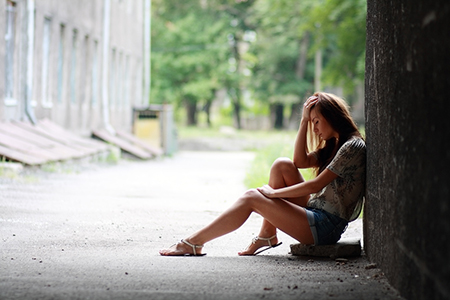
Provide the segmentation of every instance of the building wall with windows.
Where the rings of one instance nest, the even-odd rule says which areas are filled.
[[[0,40],[0,80],[0,121],[10,120],[39,119],[47,118],[75,132],[88,135],[91,130],[105,127],[105,123],[109,123],[112,127],[129,131],[131,127],[132,106],[142,105],[143,81],[143,33],[144,29],[143,0],[0,0],[0,35],[6,37]]]

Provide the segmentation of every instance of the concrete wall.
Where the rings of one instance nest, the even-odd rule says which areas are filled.
[[[367,162],[367,190],[364,214],[364,246],[370,260],[378,264],[391,282],[406,299],[450,299],[450,183],[450,139],[450,2],[446,0],[368,0],[367,28],[366,77],[365,95],[366,108]]]
[[[34,23],[33,82],[31,106],[36,119],[48,118],[70,130],[88,135],[90,131],[104,126],[104,114],[102,104],[102,84],[107,81],[109,121],[114,128],[131,131],[132,106],[142,105],[143,39],[144,24],[143,19],[143,0],[106,0],[110,3],[109,20],[109,36],[104,39],[105,0],[34,0],[35,10]],[[5,101],[5,46],[4,39],[0,39],[0,109],[0,121],[25,119],[24,108],[24,74],[27,69],[25,61],[27,35],[27,0],[13,0],[15,14],[14,89],[15,103]],[[105,66],[103,59],[103,46],[108,45],[108,65],[107,80],[103,82],[102,71]],[[7,0],[1,0],[0,5],[0,23],[5,25]],[[5,36],[5,26],[0,26],[0,36]],[[45,49],[46,38],[48,46],[48,54],[46,60]],[[62,48],[63,60],[59,59]]]

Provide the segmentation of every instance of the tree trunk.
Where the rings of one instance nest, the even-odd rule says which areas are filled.
[[[206,103],[203,109],[205,112],[207,116],[207,125],[210,129],[211,127],[211,107],[216,95],[216,89],[212,89],[211,91],[211,95],[210,99],[208,99],[207,98]]]
[[[310,35],[307,31],[303,37],[300,41],[299,48],[299,54],[296,66],[296,76],[298,81],[302,81],[304,79],[307,59],[307,53],[310,41]],[[306,95],[299,95],[299,102],[291,104],[291,113],[289,119],[288,129],[298,129],[300,121],[301,115],[301,108],[302,98]]]
[[[301,102],[296,102],[298,103],[293,103],[291,106],[291,116],[290,114],[288,129],[293,130],[297,130],[299,127],[301,116],[302,110],[301,112],[302,106]]]
[[[236,122],[236,126],[238,130],[242,129],[241,119],[240,116],[241,106],[240,102],[235,102],[233,103],[234,109],[234,117]]]
[[[232,91],[232,95],[231,98],[233,102],[234,113],[234,117],[236,124],[237,129],[242,129],[240,113],[241,111],[241,92],[239,88],[235,89],[233,87]]]
[[[190,126],[196,126],[197,124],[197,106],[195,102],[187,101],[186,101],[187,119],[187,125]]]
[[[296,76],[298,80],[302,80],[304,78],[305,68],[306,70],[307,55],[310,38],[308,32],[306,32],[303,37],[299,42],[300,42],[299,47],[299,56],[297,60],[296,69]]]
[[[271,117],[272,125],[274,129],[283,129],[284,117],[283,110],[284,112],[284,104],[280,103],[274,103],[276,104],[272,104],[270,108],[271,110]]]
[[[207,125],[210,129],[211,127],[210,110],[211,110],[212,100],[208,100],[205,105],[204,108],[204,112],[206,113],[207,119]]]
[[[240,80],[238,80],[227,90],[232,100],[233,104],[234,112],[234,116],[236,124],[237,129],[242,129],[241,123],[241,119],[240,114],[242,105],[241,104],[241,91]],[[233,35],[233,41],[231,45],[231,49],[236,62],[236,73],[239,78],[243,68],[241,59],[241,55],[239,45],[241,38],[237,33]]]

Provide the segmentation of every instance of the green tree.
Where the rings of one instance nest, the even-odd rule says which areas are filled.
[[[268,1],[260,0],[256,6],[253,17],[257,30],[257,41],[253,46],[251,50],[256,59],[253,68],[253,81],[254,95],[263,102],[270,105],[274,128],[283,128],[285,124],[284,117],[284,107],[289,104],[291,108],[290,122],[298,126],[298,122],[301,99],[313,91],[314,71],[313,63],[308,57],[308,50],[310,46],[311,35],[305,26],[308,12],[311,6],[310,1],[298,1],[288,0]]]
[[[152,83],[151,96],[152,102],[169,102],[186,108],[188,124],[197,125],[197,113],[201,108],[208,112],[217,90],[225,88],[232,103],[237,127],[241,129],[242,90],[253,89],[253,96],[260,104],[270,106],[274,127],[280,128],[289,122],[291,128],[298,126],[302,100],[314,91],[315,67],[315,62],[323,62],[322,82],[328,86],[342,86],[347,95],[351,95],[357,85],[362,83],[364,74],[366,0],[302,0],[189,0],[185,1],[169,0],[152,0]],[[288,122],[284,120],[284,111],[289,106],[291,113]],[[256,32],[256,42],[249,43],[251,34]],[[251,44],[250,52],[246,49]],[[247,72],[251,69],[251,77]]]
[[[343,87],[346,98],[351,102],[356,86],[361,84],[364,78],[366,0],[305,0],[301,1],[293,0],[259,0],[254,6],[253,20],[255,24],[257,35],[257,41],[252,49],[255,59],[252,82],[255,96],[262,102],[270,104],[273,123],[274,128],[280,128],[287,123],[291,129],[298,125],[302,100],[317,89],[322,89],[314,84],[315,77],[320,76],[319,80],[327,87]],[[285,105],[290,105],[291,115],[286,123],[283,114]],[[323,72],[316,73],[320,68],[323,64]]]
[[[366,24],[367,4],[366,0],[342,0],[338,1],[330,0],[321,0],[315,2],[314,7],[310,11],[308,23],[306,26],[307,30],[314,32],[315,37],[311,50],[324,49],[324,62],[323,79],[324,83],[333,86],[343,86],[345,94],[349,95],[354,94],[355,86],[364,82],[365,56]]]
[[[250,22],[250,18],[252,11],[252,7],[257,0],[220,0],[211,2],[219,4],[215,7],[224,13],[229,24],[227,35],[229,46],[229,58],[231,62],[223,81],[224,86],[233,105],[233,113],[237,128],[241,130],[241,113],[243,108],[242,99],[242,93],[247,87],[248,83],[248,79],[244,72],[248,69],[246,58],[246,49],[248,45],[248,33],[254,31],[254,25]]]
[[[175,103],[178,107],[185,106],[187,113],[187,125],[196,125],[199,106],[208,108],[215,96],[215,92],[220,86],[220,80],[226,67],[228,45],[224,31],[227,23],[219,17],[220,11],[214,10],[198,1],[191,1],[181,2],[173,0],[161,1],[154,0],[152,6],[152,83],[151,96],[152,102],[165,102]]]

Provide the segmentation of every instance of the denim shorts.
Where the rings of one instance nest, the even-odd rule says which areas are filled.
[[[306,208],[307,217],[314,239],[314,245],[324,245],[335,244],[340,238],[343,233],[346,229],[348,224],[348,221],[321,209],[310,208]]]

